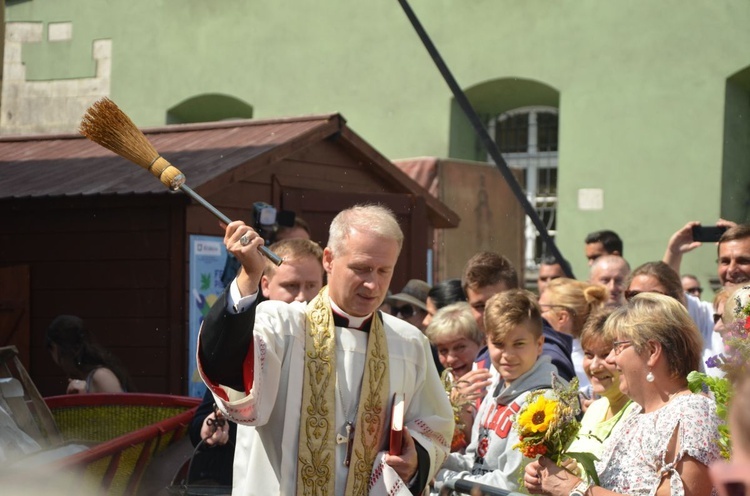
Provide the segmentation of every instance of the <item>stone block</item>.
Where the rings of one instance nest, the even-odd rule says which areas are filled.
[[[56,22],[54,23],[48,23],[48,29],[47,38],[49,42],[57,42],[68,41],[72,40],[73,33],[72,30],[72,22]]]

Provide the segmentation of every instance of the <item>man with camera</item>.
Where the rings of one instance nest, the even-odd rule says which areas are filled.
[[[718,242],[717,273],[721,286],[735,285],[750,282],[750,224],[738,224],[720,218],[715,226],[703,226],[697,221],[689,222],[679,230],[673,234],[669,241],[663,260],[679,274],[683,254],[691,251],[701,246],[703,242]]]
[[[696,249],[705,242],[717,242],[717,274],[722,287],[745,283],[750,280],[750,225],[739,225],[733,222],[720,219],[715,226],[703,226],[697,221],[689,222],[670,237],[663,261],[679,274],[683,254]],[[705,355],[710,356],[723,352],[723,344],[720,336],[714,332],[713,305],[690,294],[686,294],[688,312],[699,327],[704,339]]]

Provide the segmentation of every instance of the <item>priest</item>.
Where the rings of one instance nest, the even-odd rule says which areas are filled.
[[[255,425],[260,441],[252,448],[265,450],[274,471],[254,470],[251,453],[235,452],[235,467],[247,460],[247,479],[258,481],[258,486],[235,488],[233,495],[268,494],[268,486],[281,495],[352,495],[421,494],[445,459],[454,427],[452,410],[437,373],[427,339],[418,329],[399,319],[376,311],[386,296],[404,236],[392,212],[380,205],[355,206],[338,214],[331,223],[328,244],[323,253],[323,263],[329,282],[309,304],[272,301],[256,304],[258,285],[265,263],[258,249],[265,241],[247,225],[237,220],[226,227],[224,245],[242,263],[240,273],[207,315],[199,338],[198,359],[200,373],[226,417],[240,424]],[[405,427],[399,455],[389,455],[389,428],[393,394],[406,393]]]

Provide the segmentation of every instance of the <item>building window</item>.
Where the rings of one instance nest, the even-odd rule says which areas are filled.
[[[523,107],[503,113],[491,119],[488,126],[490,135],[494,138],[504,158],[510,167],[525,170],[525,189],[528,201],[533,205],[552,238],[554,238],[556,231],[557,193],[558,127],[558,109],[551,107]],[[543,243],[531,220],[527,218],[525,232],[525,264],[527,270],[535,270],[545,255]],[[491,157],[487,157],[490,162],[494,163]]]

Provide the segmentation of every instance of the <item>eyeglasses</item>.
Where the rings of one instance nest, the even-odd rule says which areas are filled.
[[[713,316],[713,320],[714,324],[716,324],[721,320],[722,316],[722,314],[718,313],[714,313]]]
[[[393,307],[392,311],[392,315],[397,316],[401,315],[405,319],[411,318],[415,313],[415,308],[411,305],[407,304],[400,307]]]
[[[702,287],[698,286],[699,287],[694,287],[685,289],[685,292],[694,296],[699,297],[701,296],[703,289]]]
[[[661,294],[667,296],[665,293],[657,290],[645,291],[632,290],[628,290],[624,292],[625,300],[629,301],[634,297],[642,293],[656,293]]]
[[[614,341],[612,344],[612,348],[615,354],[615,355],[619,355],[623,349],[627,347],[628,346],[632,345],[632,341],[630,340],[623,340],[621,341]]]

